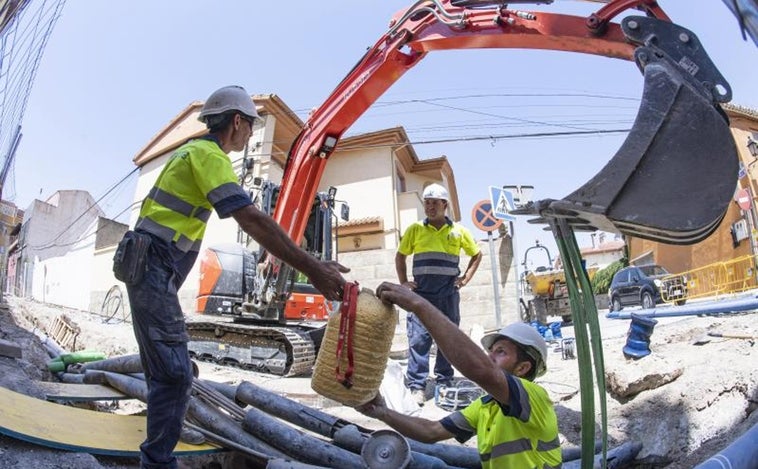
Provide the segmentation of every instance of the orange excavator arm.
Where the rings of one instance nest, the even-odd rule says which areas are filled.
[[[585,53],[632,60],[635,46],[627,40],[618,24],[609,23],[610,19],[625,10],[638,6],[659,19],[669,19],[654,1],[634,0],[612,0],[588,18],[560,14],[528,12],[497,7],[497,2],[467,2],[451,0],[418,1],[392,18],[389,28],[367,52],[318,109],[310,115],[302,131],[291,148],[284,175],[280,196],[274,216],[292,238],[299,241],[303,235],[311,204],[327,161],[344,133],[377,99],[430,51],[455,49],[504,48],[544,49]],[[490,4],[490,8],[483,8],[483,3]]]
[[[514,10],[498,2],[483,0],[418,0],[392,17],[389,27],[307,121],[290,149],[274,217],[294,241],[302,241],[310,208],[329,156],[334,152],[343,134],[382,94],[433,50],[504,48],[540,49],[584,53],[635,61],[644,76],[644,91],[637,118],[624,144],[597,175],[563,200],[538,200],[520,211],[538,217],[530,222],[543,223],[550,217],[565,218],[574,229],[617,232],[673,244],[692,244],[710,235],[722,220],[735,186],[738,169],[737,151],[726,118],[718,103],[730,101],[732,91],[692,32],[671,22],[655,0],[610,0],[587,18],[555,13]],[[610,21],[630,8],[642,12],[642,16],[624,16],[618,24]],[[267,275],[277,275],[276,261]],[[274,289],[281,294],[281,280]],[[273,285],[270,279],[262,285]]]

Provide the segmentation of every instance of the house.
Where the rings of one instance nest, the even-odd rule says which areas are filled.
[[[93,259],[98,231],[104,214],[88,192],[79,190],[59,190],[45,201],[35,200],[23,213],[23,220],[12,250],[9,254],[9,290],[21,296],[31,297],[38,300],[86,310],[90,306],[89,295],[93,271]]]
[[[23,218],[24,212],[11,202],[2,200],[0,203],[0,293],[8,291],[8,278],[15,278],[15,263],[11,266],[9,260],[9,251],[15,247],[15,241],[18,236]]]
[[[350,220],[335,222],[334,230],[339,253],[362,252],[369,250],[385,250],[393,255],[403,231],[412,223],[423,217],[422,191],[429,183],[439,183],[448,187],[451,197],[449,217],[458,221],[461,216],[452,168],[444,156],[423,160],[418,157],[401,126],[342,139],[326,166],[318,191],[326,191],[331,187],[336,188],[336,198],[339,203],[347,203],[350,208]],[[260,179],[281,182],[288,151],[304,124],[277,95],[257,95],[252,97],[264,122],[254,125],[247,152],[231,153],[230,157],[244,187],[255,196],[254,180]],[[196,119],[204,103],[194,102],[184,109],[151,139],[134,157],[134,163],[140,167],[134,201],[139,202],[146,196],[172,152],[189,139],[205,135],[205,126]],[[242,237],[234,219],[220,220],[214,213],[208,223],[203,248],[218,244],[235,243]],[[185,311],[194,311],[199,281],[199,263],[197,263],[180,290],[180,301]],[[130,227],[135,225],[139,213],[139,203],[135,203],[130,219]],[[388,267],[394,280],[394,265],[390,259]],[[112,251],[103,250],[99,255],[112,257]],[[258,247],[251,243],[250,250]]]
[[[591,235],[592,245],[588,247],[581,248],[580,251],[582,258],[585,262],[587,267],[597,267],[601,269],[625,257],[626,244],[621,237],[621,235],[614,235],[602,232],[596,232]],[[606,239],[612,235],[613,239]]]

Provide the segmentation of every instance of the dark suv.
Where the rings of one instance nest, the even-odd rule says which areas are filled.
[[[613,277],[608,294],[611,311],[619,311],[624,306],[634,306],[639,305],[646,309],[652,308],[663,301],[660,291],[663,284],[661,278],[671,275],[666,269],[658,265],[646,265],[644,266],[629,266],[618,271]],[[683,304],[686,293],[682,284],[682,291],[672,290],[670,296],[681,299],[676,301],[677,305]]]

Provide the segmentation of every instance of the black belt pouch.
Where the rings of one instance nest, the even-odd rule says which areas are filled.
[[[128,285],[134,285],[140,283],[147,266],[147,255],[151,240],[148,234],[131,231],[127,231],[118,246],[113,259],[113,271],[116,278]]]

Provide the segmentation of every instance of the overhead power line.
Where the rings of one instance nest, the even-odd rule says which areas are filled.
[[[53,28],[61,13],[65,0],[21,0],[4,2],[0,8],[0,156],[2,162],[0,176],[0,195],[2,195],[7,175],[12,174],[15,152],[21,137],[21,126],[27,103],[42,55]]]

